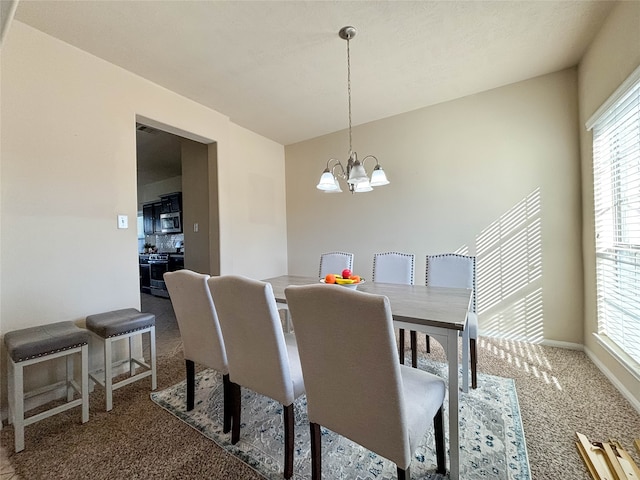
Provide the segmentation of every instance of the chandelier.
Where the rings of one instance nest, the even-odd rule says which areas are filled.
[[[372,155],[367,155],[360,161],[352,148],[352,130],[351,97],[350,42],[357,32],[354,26],[345,26],[339,32],[339,37],[347,41],[347,75],[348,109],[349,153],[349,157],[345,166],[338,160],[330,157],[316,188],[327,193],[336,193],[343,192],[337,179],[340,178],[346,182],[349,190],[352,194],[372,191],[374,187],[390,184],[376,157]],[[375,166],[369,178],[364,167],[365,163],[368,159],[375,160]]]

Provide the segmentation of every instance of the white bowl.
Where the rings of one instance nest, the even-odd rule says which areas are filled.
[[[335,285],[344,287],[349,288],[354,290],[357,289],[358,285],[359,285],[366,282],[365,281],[364,279],[361,279],[360,282],[356,283],[346,284],[337,284],[339,283],[331,284],[329,285]],[[326,284],[325,280],[321,278],[320,282]]]

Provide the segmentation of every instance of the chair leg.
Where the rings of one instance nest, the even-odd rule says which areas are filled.
[[[399,356],[400,364],[404,365],[404,361],[405,337],[405,330],[403,329],[399,329]]]
[[[151,374],[152,386],[152,390],[157,390],[157,379],[156,356],[156,345],[155,326],[150,328],[149,334],[150,338],[149,337],[150,345],[150,364],[152,375]]]
[[[241,399],[241,389],[240,385],[232,382],[230,382],[231,386],[233,400],[232,407],[233,405],[232,424],[232,444],[236,444],[239,440],[240,433],[240,429]]]
[[[417,368],[417,333],[416,331],[411,331],[410,333],[411,345],[412,366],[413,368]]]
[[[231,429],[233,402],[231,383],[229,379],[229,374],[225,374],[223,377],[223,399],[224,403],[223,408],[224,412],[223,414],[224,418],[223,423],[223,432],[228,433]]]
[[[10,401],[11,419],[14,426],[14,444],[15,452],[17,453],[23,450],[25,446],[24,429],[24,395],[23,372],[23,366],[9,358],[9,390],[12,394],[9,399]]]
[[[74,360],[73,355],[67,355],[66,358],[66,380],[67,398],[67,402],[72,402],[74,395],[74,389],[72,385],[72,381],[74,378]]]
[[[477,389],[477,354],[476,339],[470,339],[470,353],[471,367],[472,385],[472,389]]]
[[[311,449],[312,463],[312,480],[321,480],[321,433],[319,424],[310,422]]]
[[[194,406],[195,386],[195,364],[193,361],[185,359],[186,373],[186,404],[187,402],[186,410],[189,411],[193,410]]]
[[[81,347],[81,385],[82,407],[82,423],[86,423],[89,419],[89,347],[88,344]]]
[[[291,405],[284,406],[283,411],[285,435],[285,457],[284,478],[288,479],[292,477],[293,471],[294,443],[294,407],[292,403]]]
[[[397,472],[398,480],[410,480],[410,473],[409,466],[406,470],[399,468],[401,467],[397,467]]]
[[[446,472],[445,443],[443,410],[441,406],[434,418],[434,428],[436,447],[437,469],[437,473],[443,474]]]
[[[133,357],[134,341],[134,337],[129,335],[128,339],[129,349],[129,363],[128,361],[129,367],[129,373],[130,377],[135,375],[136,366],[135,362],[132,361]]]
[[[430,353],[430,336],[428,335],[426,335],[426,353]]]
[[[112,360],[112,342],[111,338],[105,338],[104,341],[105,381],[105,393],[106,411],[111,411],[113,406],[113,383]]]

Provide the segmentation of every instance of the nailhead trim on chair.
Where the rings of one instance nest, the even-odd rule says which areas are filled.
[[[415,284],[414,283],[414,269],[415,255],[405,253],[397,252],[387,252],[383,253],[379,253],[374,255],[373,270],[373,274],[372,279],[375,278],[375,277],[376,258],[379,256],[386,255],[395,255],[406,256],[411,258],[411,285]]]
[[[349,260],[349,269],[353,270],[353,255],[352,253],[340,252],[326,252],[322,254],[321,253],[319,269],[319,275],[317,276],[321,277],[323,256],[326,255],[341,255],[347,257]],[[337,273],[339,272],[334,272]]]
[[[13,362],[17,363],[49,355],[79,347],[86,345],[88,345],[88,341],[83,343],[81,343],[69,346],[59,349],[47,351],[47,352],[29,356],[27,357],[18,359]]]
[[[473,291],[472,296],[472,312],[476,313],[476,256],[465,255],[452,253],[445,253],[447,254],[427,255],[427,258],[444,257],[451,257],[472,258],[472,287]],[[427,260],[426,264],[425,285],[428,285],[428,276],[429,263]]]
[[[151,323],[150,324],[133,329],[117,333],[103,338],[112,338],[120,336],[129,334],[137,331],[146,329],[154,325],[155,324]]]

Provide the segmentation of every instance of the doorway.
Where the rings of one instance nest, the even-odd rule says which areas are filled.
[[[148,267],[143,267],[145,246],[150,253],[168,255],[171,265],[213,275],[219,274],[219,265],[217,171],[217,146],[216,142],[204,143],[177,134],[178,130],[152,121],[146,121],[139,117],[136,127],[138,216],[138,251],[140,255],[141,275]],[[181,231],[164,232],[159,228],[150,230],[148,221],[145,229],[145,214],[153,215],[153,205],[162,203],[164,197],[179,194],[180,199]]]

